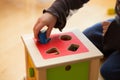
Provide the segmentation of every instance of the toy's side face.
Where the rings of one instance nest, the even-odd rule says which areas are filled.
[[[44,44],[36,43],[36,45],[40,53],[44,59],[46,59],[58,57],[69,55],[78,54],[88,52],[88,50],[80,40],[76,37],[74,33],[70,32],[66,32],[66,33],[57,34],[51,35],[51,40],[46,44]]]

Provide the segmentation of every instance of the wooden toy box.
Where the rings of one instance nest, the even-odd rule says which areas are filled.
[[[103,55],[102,54],[87,38],[78,30],[72,30],[72,31],[53,34],[49,37],[51,37],[51,40],[46,44],[41,44],[39,43],[34,39],[32,34],[23,35],[22,38],[25,47],[26,63],[26,80],[98,80],[99,69],[100,63],[100,59],[101,59]]]

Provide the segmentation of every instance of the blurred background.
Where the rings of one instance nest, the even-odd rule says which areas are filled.
[[[53,2],[55,0],[0,0],[0,80],[21,80],[21,79],[25,74],[25,62],[24,47],[21,39],[21,35],[25,34],[29,34],[33,33],[33,27],[39,17],[41,16],[43,9],[47,9]],[[82,31],[88,27],[98,22],[103,21],[110,18],[114,18],[115,15],[113,13],[112,15],[108,14],[108,10],[112,8],[114,8],[116,0],[91,0],[86,4],[85,4],[83,8],[79,9],[74,15],[69,18],[65,28],[63,29],[65,30],[73,28],[77,28]],[[102,78],[99,79],[102,80]]]

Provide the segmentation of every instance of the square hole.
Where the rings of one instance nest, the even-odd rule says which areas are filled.
[[[79,45],[75,44],[71,44],[69,48],[68,49],[68,50],[73,51],[77,51],[77,50],[79,47]]]

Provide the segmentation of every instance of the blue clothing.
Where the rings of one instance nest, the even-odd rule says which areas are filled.
[[[111,54],[107,59],[102,65],[100,70],[101,74],[105,79],[106,80],[120,80],[120,51],[116,51],[118,50],[115,51],[111,53],[108,54]]]

